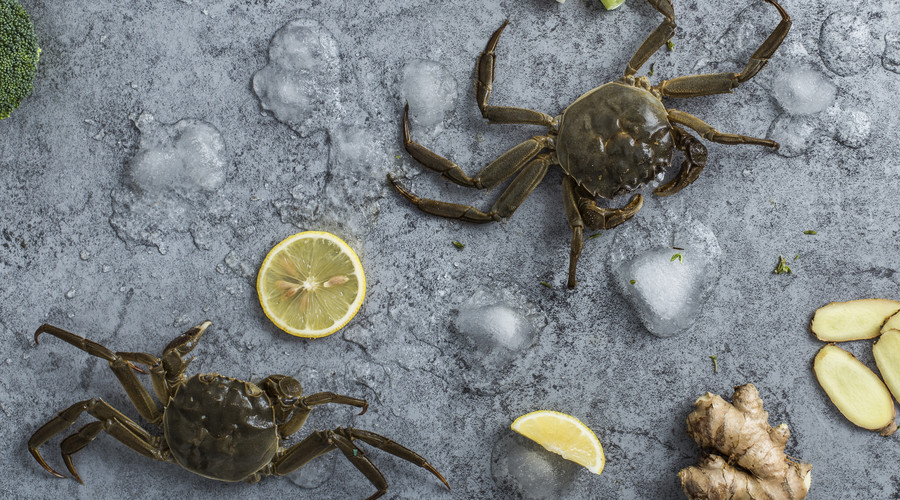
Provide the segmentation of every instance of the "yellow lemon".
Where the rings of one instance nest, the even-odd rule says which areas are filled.
[[[540,444],[547,450],[560,455],[564,458],[582,465],[592,472],[599,475],[603,470],[605,463],[605,458],[602,447],[594,432],[575,417],[563,413],[552,411],[542,410],[525,414],[514,421],[511,428],[518,433]]]
[[[258,273],[257,290],[261,306],[269,319],[278,327],[288,333],[299,337],[318,338],[332,334],[347,324],[359,310],[365,294],[365,276],[358,256],[343,240],[330,233],[318,231],[307,231],[290,236],[275,246],[265,258]]]

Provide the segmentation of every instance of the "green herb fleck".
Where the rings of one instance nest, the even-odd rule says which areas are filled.
[[[354,448],[352,451],[354,457],[356,457],[357,456],[359,451],[357,451],[359,450]]]
[[[590,240],[600,237],[602,233],[600,232],[598,232],[588,237],[587,239]]]
[[[651,63],[648,74],[649,76],[653,76],[655,71],[654,72],[655,67],[655,63]]]
[[[552,290],[552,285],[549,283],[545,281],[541,281],[540,284],[548,288],[551,288]]]
[[[636,282],[637,281],[633,279],[628,282],[632,285],[634,285]]]
[[[792,259],[795,261],[799,259],[800,257],[800,255],[798,254]]]
[[[462,250],[465,246],[466,245],[458,241],[452,241],[452,243],[457,249]]]
[[[806,230],[808,231],[804,231],[804,234],[809,235],[817,235],[817,231],[813,230]]]
[[[715,355],[709,355],[710,359],[713,361],[714,367],[714,373],[718,373],[718,369],[717,356]]]
[[[792,269],[788,266],[785,258],[781,255],[779,255],[779,262],[774,270],[774,274],[793,274]]]
[[[669,51],[673,51],[675,50],[675,46],[673,42],[670,40],[666,42],[666,45]]]
[[[680,253],[676,253],[671,257],[670,262],[674,262],[676,260],[683,262],[683,255]]]
[[[401,156],[400,155],[395,155],[395,159],[399,159],[397,160],[401,159]]]

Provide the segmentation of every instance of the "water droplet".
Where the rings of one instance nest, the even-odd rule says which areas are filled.
[[[71,299],[75,297],[76,293],[76,292],[74,288],[71,288],[70,290],[66,292],[65,296],[67,299]]]
[[[83,261],[87,261],[90,259],[91,255],[87,250],[81,250],[80,255],[80,259]]]
[[[834,12],[822,23],[819,41],[819,50],[822,59],[828,69],[842,76],[850,76],[864,71],[874,63],[874,56],[871,50],[872,42],[871,33],[865,18],[848,12]]]

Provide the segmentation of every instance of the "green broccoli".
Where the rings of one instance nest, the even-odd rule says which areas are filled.
[[[40,51],[32,23],[26,10],[15,0],[0,0],[0,120],[7,118],[31,92],[41,49]]]

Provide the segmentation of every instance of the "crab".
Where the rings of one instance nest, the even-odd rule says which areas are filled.
[[[497,44],[508,20],[493,33],[476,62],[475,94],[482,116],[493,124],[525,124],[547,126],[548,134],[533,137],[510,149],[473,176],[469,176],[456,164],[412,140],[409,127],[409,104],[404,109],[402,126],[405,149],[419,163],[459,185],[490,190],[517,174],[487,212],[471,206],[417,197],[389,174],[389,180],[402,195],[426,213],[476,223],[507,220],[543,179],[551,166],[558,165],[563,171],[562,192],[564,211],[572,232],[567,286],[575,289],[577,263],[583,247],[584,227],[594,230],[610,229],[631,219],[643,205],[643,196],[638,192],[621,208],[598,207],[597,198],[611,200],[621,194],[632,192],[655,180],[663,181],[675,149],[683,152],[684,159],[675,177],[652,190],[656,196],[672,196],[695,181],[707,163],[707,149],[687,128],[709,141],[724,144],[748,144],[777,148],[778,144],[771,140],[720,132],[696,116],[663,106],[662,98],[689,98],[729,92],[757,74],[779,47],[791,27],[791,17],[775,0],[765,0],[776,8],[782,20],[759,47],[741,72],[682,76],[651,85],[646,76],[635,76],[648,59],[668,42],[675,32],[674,9],[670,0],[647,0],[665,19],[644,41],[626,66],[623,77],[588,91],[555,117],[532,109],[488,105],[493,86]]]
[[[161,358],[138,352],[113,352],[100,344],[55,326],[44,324],[35,332],[35,343],[42,333],[49,334],[107,361],[139,414],[162,431],[160,436],[153,435],[124,414],[99,398],[76,402],[37,430],[28,441],[28,449],[40,465],[57,477],[65,477],[47,464],[38,451],[41,445],[74,424],[84,411],[96,419],[61,441],[62,458],[72,476],[82,484],[71,457],[89,444],[103,431],[147,458],[174,463],[189,471],[211,479],[230,482],[243,481],[252,483],[271,475],[281,476],[291,473],[316,458],[337,448],[378,490],[369,500],[385,495],[388,485],[380,471],[357,444],[357,440],[413,463],[431,472],[449,489],[447,481],[430,463],[418,454],[390,439],[369,431],[346,427],[314,432],[286,449],[280,442],[300,430],[314,406],[335,403],[361,408],[364,414],[368,406],[365,400],[328,392],[303,395],[301,384],[294,378],[283,375],[271,375],[256,383],[228,377],[216,373],[198,374],[188,377],[184,373],[193,358],[186,359],[210,324],[208,320],[174,339],[164,350]],[[148,366],[154,392],[162,404],[160,409],[133,370],[147,373],[137,365]]]

